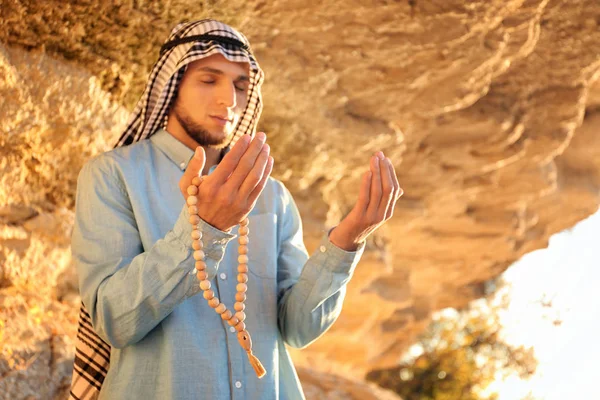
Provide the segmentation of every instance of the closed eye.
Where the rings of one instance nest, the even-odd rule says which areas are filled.
[[[240,92],[245,92],[247,89],[247,87],[243,86],[235,85],[236,90]],[[216,80],[202,80],[202,83],[209,85],[215,84],[216,82]]]

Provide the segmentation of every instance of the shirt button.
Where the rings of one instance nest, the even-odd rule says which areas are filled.
[[[233,333],[237,332],[236,331],[236,328],[232,326],[232,327],[229,328],[229,330]]]
[[[322,253],[326,252],[326,248],[323,244],[322,246],[319,247],[321,248],[319,248]]]
[[[180,168],[183,169],[185,168],[185,164],[183,161],[180,165]]]
[[[221,279],[224,280],[228,277],[227,276],[225,273],[221,273],[220,276]]]
[[[240,381],[236,381],[235,384],[236,388],[238,388],[238,389],[242,387],[242,383]]]

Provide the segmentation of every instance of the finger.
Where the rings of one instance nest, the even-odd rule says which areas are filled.
[[[227,181],[226,185],[228,189],[237,193],[240,187],[255,164],[256,160],[262,149],[266,139],[264,132],[259,132],[253,140],[241,158]]]
[[[380,204],[382,195],[381,176],[379,165],[379,160],[378,156],[373,156],[371,160],[371,169],[372,175],[369,201],[369,205],[367,209],[367,216],[372,220],[376,218],[377,213],[379,204]]]
[[[273,168],[274,161],[273,157],[269,156],[262,178],[250,195],[249,195],[248,199],[248,203],[254,205],[258,197],[262,192],[271,173]]]
[[[358,199],[356,204],[355,209],[362,214],[364,214],[368,208],[369,202],[371,183],[372,172],[370,170],[364,173],[361,181]]]
[[[249,135],[243,135],[236,143],[233,147],[223,158],[211,175],[211,178],[216,180],[218,182],[224,183],[236,168],[247,149],[250,143],[251,139]]]
[[[239,194],[242,198],[247,198],[261,180],[263,176],[265,168],[269,158],[270,148],[268,144],[265,144],[262,149],[252,169],[247,176],[240,187]]]
[[[386,164],[387,164],[394,188],[391,200],[385,215],[386,220],[392,217],[396,202],[401,195],[401,191],[395,170],[392,163],[390,159],[386,157]]]
[[[384,220],[388,208],[392,199],[394,193],[394,189],[393,182],[389,169],[388,164],[385,158],[379,160],[380,171],[382,184],[382,195],[380,203],[378,208],[378,212],[377,216],[380,221]]]
[[[197,176],[201,176],[202,171],[203,171],[206,159],[205,151],[202,146],[197,146],[193,156],[188,165],[184,173],[186,177],[186,182],[190,183],[193,178]]]
[[[388,161],[391,174],[394,181],[394,185],[396,189],[395,197],[396,201],[403,193],[403,191],[399,184],[399,180],[398,179],[397,174],[393,165],[391,159],[387,158]]]

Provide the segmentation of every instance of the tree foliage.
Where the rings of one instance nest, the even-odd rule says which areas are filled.
[[[447,310],[436,317],[430,326],[411,350],[412,356],[408,356],[395,368],[372,371],[367,375],[367,379],[396,392],[405,400],[495,400],[498,394],[485,392],[489,385],[494,381],[515,373],[522,379],[532,376],[538,365],[532,349],[512,345],[504,339],[498,312],[500,305],[492,305],[490,301],[483,300],[474,303],[466,310],[459,312]]]

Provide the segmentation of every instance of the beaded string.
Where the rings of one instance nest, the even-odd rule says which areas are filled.
[[[187,190],[188,196],[187,203],[190,216],[189,220],[192,225],[192,240],[193,256],[195,260],[196,276],[200,282],[199,286],[203,291],[203,297],[208,301],[208,305],[225,321],[237,330],[237,337],[238,341],[247,354],[251,365],[260,379],[267,373],[260,361],[252,352],[252,341],[244,322],[246,318],[245,305],[248,277],[248,247],[249,221],[246,217],[240,224],[239,232],[238,263],[238,273],[234,309],[234,314],[216,297],[206,271],[205,254],[203,250],[202,233],[199,229],[200,218],[198,214],[198,197],[199,187],[203,179],[195,176]]]

